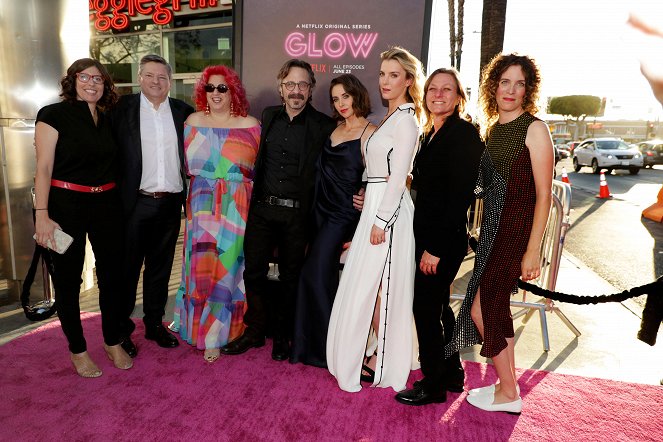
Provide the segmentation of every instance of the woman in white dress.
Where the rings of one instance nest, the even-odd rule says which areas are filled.
[[[413,204],[406,186],[406,180],[410,171],[419,133],[418,123],[423,113],[422,106],[424,76],[421,62],[405,49],[394,47],[382,53],[379,83],[382,97],[388,104],[388,113],[363,147],[368,181],[362,213],[350,247],[332,310],[327,343],[327,360],[330,373],[336,377],[341,389],[354,393],[361,389],[360,380],[370,381],[373,386],[390,387],[397,391],[404,390],[413,362],[413,322],[412,307],[414,270]]]

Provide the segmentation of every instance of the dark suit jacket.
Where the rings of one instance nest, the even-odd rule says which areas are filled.
[[[302,189],[301,210],[307,213],[312,208],[316,169],[316,163],[325,142],[337,125],[336,121],[324,114],[318,111],[309,103],[302,112],[305,112],[305,149],[300,156],[298,186]],[[284,105],[266,107],[262,114],[262,134],[255,169],[254,188],[252,196],[253,202],[264,196],[261,188],[264,163],[264,145],[274,118],[280,112],[285,112]]]
[[[119,189],[125,214],[131,213],[135,207],[142,174],[142,151],[140,131],[140,94],[132,94],[120,97],[118,104],[114,107],[111,113],[111,122],[113,134],[120,151]],[[186,198],[186,180],[184,164],[184,148],[183,135],[184,123],[187,118],[194,110],[191,106],[180,100],[172,98],[168,98],[178,138],[178,146],[180,162],[180,167],[184,189],[182,193],[182,203]]]
[[[467,209],[474,200],[474,190],[477,179],[480,159],[485,146],[474,126],[456,115],[451,115],[437,133],[425,135],[414,163],[412,188],[416,189],[414,228],[417,249],[426,251],[434,256],[441,257],[453,256],[457,253],[466,252],[467,244]]]

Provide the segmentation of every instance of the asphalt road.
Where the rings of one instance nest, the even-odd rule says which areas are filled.
[[[566,237],[564,249],[579,259],[596,273],[620,290],[624,290],[651,282],[663,273],[663,224],[651,221],[641,216],[643,210],[657,201],[657,195],[663,184],[663,166],[657,166],[653,169],[642,169],[638,175],[629,175],[627,171],[616,171],[606,177],[612,199],[600,199],[596,197],[599,190],[599,175],[592,174],[590,168],[582,168],[579,173],[574,172],[570,159],[566,159],[557,164],[558,179],[561,179],[562,166],[566,169],[572,188],[571,226]]]

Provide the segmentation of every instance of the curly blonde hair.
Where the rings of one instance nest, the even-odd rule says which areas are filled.
[[[382,61],[391,60],[396,60],[402,66],[406,73],[407,78],[413,80],[411,85],[407,88],[406,97],[408,101],[414,104],[416,120],[421,124],[424,118],[423,102],[424,92],[423,86],[425,81],[424,69],[421,61],[404,48],[398,46],[394,46],[389,49],[381,53],[380,57]]]
[[[479,90],[479,102],[481,134],[483,138],[487,139],[492,128],[496,123],[499,117],[496,97],[496,93],[502,74],[510,67],[515,65],[520,66],[525,78],[525,94],[522,107],[527,113],[536,114],[539,110],[538,103],[541,79],[540,71],[534,59],[530,57],[514,53],[510,54],[503,54],[499,53],[483,68]]]

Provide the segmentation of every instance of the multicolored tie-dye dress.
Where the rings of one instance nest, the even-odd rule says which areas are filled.
[[[185,160],[187,172],[191,178],[187,203],[187,216],[184,237],[184,252],[181,283],[177,294],[173,330],[178,328],[182,338],[199,349],[218,348],[242,334],[246,299],[243,279],[244,263],[243,247],[246,222],[253,185],[255,159],[257,155],[260,136],[260,125],[249,128],[213,128],[184,125]]]

